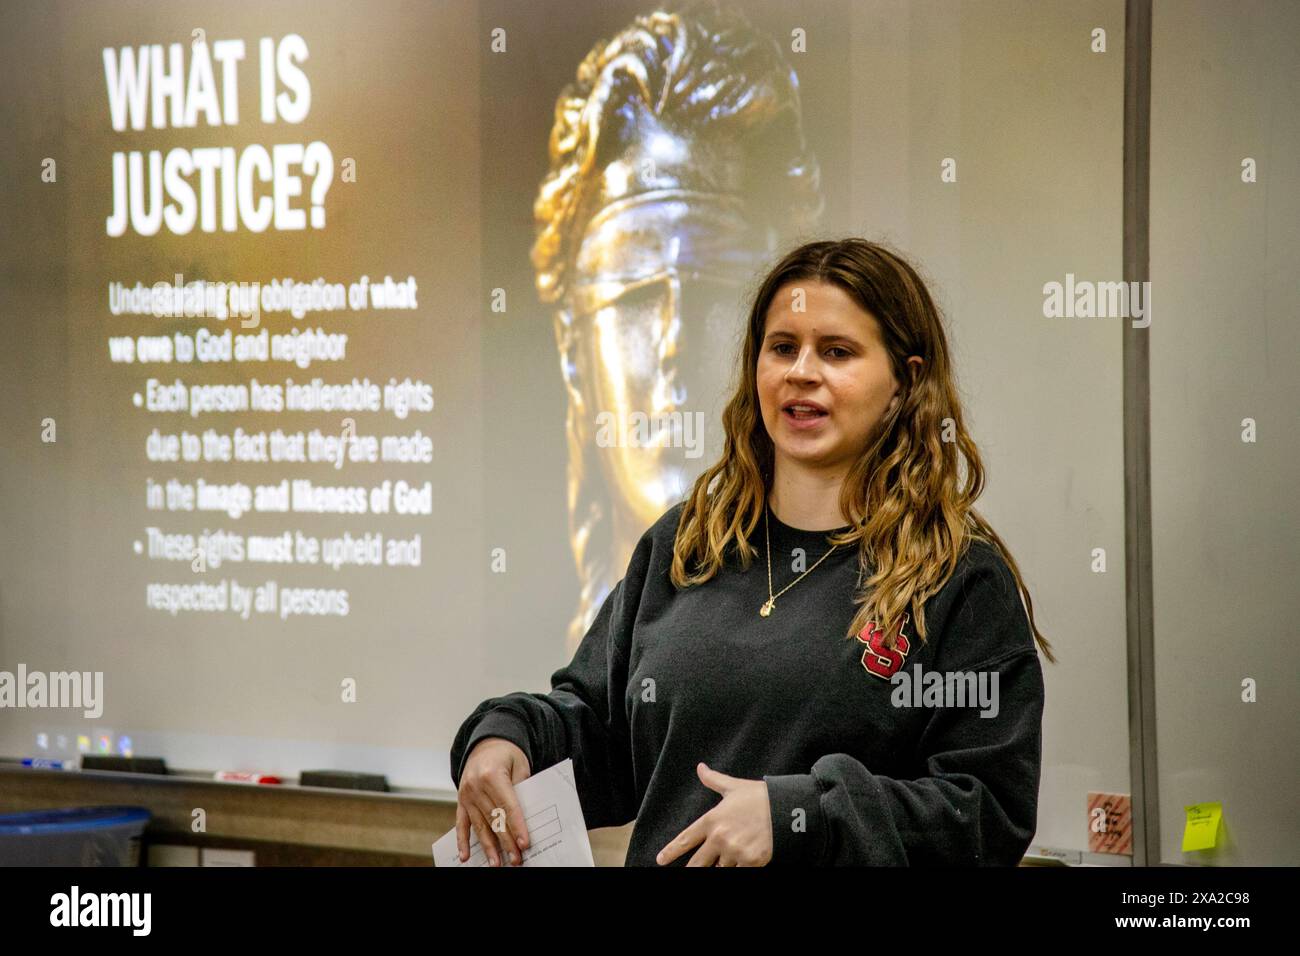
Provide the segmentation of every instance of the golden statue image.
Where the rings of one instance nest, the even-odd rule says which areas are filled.
[[[743,296],[769,259],[816,225],[822,210],[818,163],[804,142],[797,76],[774,40],[757,32],[742,14],[714,0],[641,15],[610,41],[595,44],[557,99],[549,146],[549,169],[533,206],[537,234],[531,253],[540,300],[551,308],[567,397],[567,493],[571,544],[580,583],[579,602],[565,639],[571,654],[625,570],[638,539],[721,452],[721,407],[743,326]]]

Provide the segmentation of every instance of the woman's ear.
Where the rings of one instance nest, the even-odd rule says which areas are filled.
[[[923,360],[918,356],[910,356],[905,365],[909,378],[909,387],[915,383],[921,371]],[[887,413],[892,413],[902,400],[904,393],[901,383],[896,389],[887,408]]]

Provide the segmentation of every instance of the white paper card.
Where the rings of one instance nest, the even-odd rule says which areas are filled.
[[[574,778],[572,759],[567,759],[515,785],[515,792],[524,814],[530,845],[524,852],[521,866],[558,867],[578,866],[594,867],[594,861]],[[469,832],[469,860],[460,862],[454,828],[431,845],[436,867],[478,867],[491,865],[472,827]],[[512,865],[506,859],[502,865]]]

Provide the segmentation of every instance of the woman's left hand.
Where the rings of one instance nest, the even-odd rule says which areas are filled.
[[[773,848],[770,804],[766,782],[733,777],[714,770],[701,762],[697,767],[697,772],[703,784],[723,795],[722,801],[691,824],[661,850],[656,859],[660,865],[666,865],[695,846],[703,844],[691,857],[686,866],[763,866],[770,862]]]

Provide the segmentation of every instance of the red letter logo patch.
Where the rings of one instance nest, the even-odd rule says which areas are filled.
[[[883,634],[874,621],[868,623],[856,638],[868,646],[863,651],[861,663],[868,672],[882,679],[889,680],[900,668],[910,649],[910,643],[903,630],[909,618],[908,614],[903,613],[899,622],[894,649],[885,647]]]

